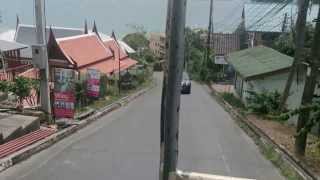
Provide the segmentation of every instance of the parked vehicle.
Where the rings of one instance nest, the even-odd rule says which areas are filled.
[[[181,94],[191,94],[191,81],[188,74],[185,72],[183,72],[183,75],[181,83]]]

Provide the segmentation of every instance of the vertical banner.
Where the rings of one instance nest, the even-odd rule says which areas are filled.
[[[75,109],[75,101],[76,101],[74,92],[75,90],[75,74],[73,70],[69,69],[56,68],[55,70],[55,74],[54,79],[55,77],[54,92],[54,114],[56,118],[72,118],[74,117]]]
[[[99,70],[93,69],[87,69],[87,94],[89,97],[98,98],[100,94],[100,77],[101,75]]]

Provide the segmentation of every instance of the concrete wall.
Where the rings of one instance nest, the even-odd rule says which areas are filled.
[[[251,80],[244,80],[238,76],[237,77],[235,84],[237,84],[238,85],[234,88],[241,88],[241,81],[243,81],[242,92],[242,95],[240,94],[241,90],[237,89],[236,93],[237,92],[245,104],[247,98],[249,94],[248,95],[247,91],[254,91],[258,92],[269,91],[269,92],[273,91],[277,91],[281,93],[283,92],[288,76],[289,72],[287,71],[288,72],[276,73],[267,76],[259,77],[256,78]],[[290,95],[288,99],[287,104],[289,109],[294,109],[299,107],[301,103],[302,93],[303,93],[304,81],[304,74],[302,71],[299,76],[299,83],[297,83],[296,79],[297,79],[295,75],[294,80],[294,81],[291,88]],[[290,122],[294,123],[296,120],[296,118],[292,118],[291,117]]]

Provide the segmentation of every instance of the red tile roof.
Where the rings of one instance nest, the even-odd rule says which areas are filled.
[[[79,69],[91,66],[91,65],[96,64],[96,65],[101,64],[98,62],[107,61],[105,60],[111,61],[112,59],[111,58],[113,55],[111,51],[103,45],[102,41],[94,34],[84,34],[86,35],[72,36],[74,37],[63,38],[57,39],[59,46],[63,52],[70,61],[74,61],[77,65],[78,70]]]
[[[137,64],[138,62],[137,61],[130,58],[126,58],[122,60],[121,59],[121,63],[124,63],[124,69],[127,69]]]
[[[104,41],[104,44],[106,48],[111,49],[112,52],[113,50],[116,61],[117,60],[119,60],[119,51],[120,53],[120,59],[124,59],[124,58],[128,57],[128,54],[120,47],[119,46],[115,40],[113,38],[112,40]]]
[[[98,70],[102,73],[106,74],[110,74],[113,73],[118,72],[119,67],[119,63],[118,62],[120,61],[116,61],[112,59],[111,60],[103,61],[99,63],[91,65],[90,64],[90,68],[92,68]],[[126,69],[125,67],[126,65],[121,60],[120,63],[120,69],[122,70]],[[85,72],[86,70],[87,69],[83,69],[82,72]]]

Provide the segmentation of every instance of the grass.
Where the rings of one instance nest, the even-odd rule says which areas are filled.
[[[261,148],[263,148],[263,155],[277,167],[278,167],[281,173],[286,179],[291,180],[302,180],[302,178],[298,176],[297,172],[291,167],[288,166],[287,163],[283,162],[283,161],[280,154],[277,153],[272,146],[265,145],[266,146]],[[259,145],[262,146],[264,146],[263,145]]]

